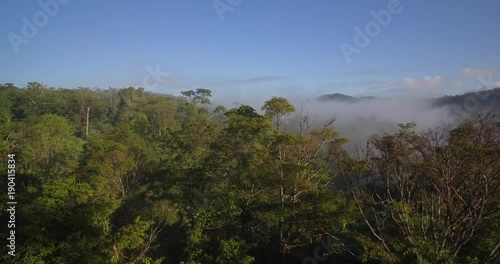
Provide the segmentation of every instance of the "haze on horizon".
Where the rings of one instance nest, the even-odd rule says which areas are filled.
[[[0,13],[0,150],[4,159],[0,166],[5,178],[2,219],[9,230],[0,234],[5,244],[0,263],[141,263],[215,264],[396,263],[500,263],[500,41],[500,1],[363,0],[190,0],[107,1],[36,0],[32,1],[4,1]]]
[[[257,109],[272,96],[286,97],[299,109],[303,107],[317,116],[319,121],[334,115],[340,125],[359,119],[393,123],[415,121],[424,128],[442,125],[447,108],[430,109],[423,98],[457,94],[500,86],[500,53],[496,53],[500,30],[498,17],[499,1],[490,0],[479,3],[468,1],[449,2],[381,0],[365,2],[319,0],[312,3],[303,1],[223,0],[198,2],[180,1],[119,1],[84,1],[52,1],[6,2],[0,13],[0,32],[4,37],[0,44],[0,55],[4,60],[0,73],[0,82],[23,86],[31,80],[53,87],[94,87],[103,88],[143,87],[149,91],[178,95],[180,91],[203,87],[213,90],[213,102],[228,107],[246,103]],[[348,104],[316,104],[313,99],[320,95],[333,93],[394,99],[390,102],[377,100],[368,103]],[[357,131],[378,132],[377,125],[371,124],[370,129],[350,125],[348,131],[355,127]]]
[[[499,1],[489,0],[478,3],[470,1],[438,2],[431,1],[383,0],[363,2],[319,0],[312,3],[301,0],[285,1],[244,0],[232,1],[221,0],[200,2],[155,0],[146,2],[130,1],[91,1],[47,1],[5,2],[0,12],[0,31],[4,39],[0,43],[0,55],[3,59],[0,74],[0,82],[23,86],[30,81],[37,81],[53,87],[142,87],[155,92],[178,94],[178,91],[203,87],[213,89],[215,98],[223,99],[232,98],[236,101],[249,98],[259,100],[273,95],[311,97],[337,92],[350,95],[374,95],[378,97],[404,97],[409,98],[457,94],[476,89],[483,78],[493,84],[499,84],[500,53],[496,52],[500,33],[498,13],[500,5]]]

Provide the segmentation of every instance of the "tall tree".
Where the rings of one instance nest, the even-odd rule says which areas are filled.
[[[211,103],[209,98],[213,95],[212,94],[211,90],[202,88],[199,88],[195,90],[197,91],[190,90],[186,91],[182,91],[181,94],[188,100],[188,104],[194,106],[195,108],[199,106],[201,104],[209,104]]]
[[[283,118],[287,116],[295,111],[295,107],[291,104],[290,104],[286,98],[280,97],[271,97],[273,98],[265,102],[264,106],[262,108],[265,112],[266,116],[272,119],[274,119],[278,131],[281,131],[280,126],[283,119]]]

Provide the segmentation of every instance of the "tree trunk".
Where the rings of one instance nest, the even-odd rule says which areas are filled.
[[[89,131],[88,133],[89,125],[89,115],[90,107],[87,108],[86,117],[86,121],[85,125],[86,123],[85,133],[85,137],[88,137]]]

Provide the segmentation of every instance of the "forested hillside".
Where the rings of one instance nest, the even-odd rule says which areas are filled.
[[[500,88],[496,88],[494,89],[477,91],[453,96],[445,96],[438,98],[433,99],[433,105],[437,107],[446,105],[451,106],[456,113],[466,112],[470,112],[471,110],[486,111],[491,111],[498,115],[500,114]]]
[[[454,114],[458,115],[476,110],[477,111],[491,111],[498,115],[500,112],[500,88],[495,88],[493,89],[485,89],[473,92],[470,92],[463,94],[451,96],[445,96],[427,99],[430,103],[432,107],[441,107],[445,106],[450,107]],[[339,93],[327,94],[319,96],[317,100],[321,102],[329,102],[333,103],[337,102],[352,103],[357,103],[370,100],[389,100],[387,99],[382,99],[371,96],[355,97],[346,95]]]
[[[333,118],[315,125],[311,116],[303,114],[293,133],[283,127],[288,116],[299,111],[283,97],[271,97],[262,107],[263,115],[247,104],[228,110],[221,106],[211,106],[212,90],[204,89],[185,91],[178,95],[155,94],[140,88],[98,90],[85,88],[71,89],[54,89],[32,81],[22,89],[10,84],[0,85],[0,151],[3,158],[0,167],[4,176],[1,208],[2,226],[6,227],[10,217],[7,190],[8,154],[15,154],[15,258],[8,255],[9,247],[3,247],[1,263],[218,263],[471,263],[497,263],[500,258],[500,125],[492,113],[474,113],[460,120],[451,132],[436,129],[419,134],[414,131],[415,123],[400,124],[398,133],[371,136],[359,157],[348,154],[343,147],[350,139],[339,136]]]

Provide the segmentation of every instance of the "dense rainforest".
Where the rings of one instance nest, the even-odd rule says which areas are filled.
[[[139,88],[101,90],[85,88],[72,89],[50,88],[34,81],[22,88],[7,83],[0,86],[0,151],[3,158],[0,166],[3,177],[1,210],[2,230],[6,230],[9,219],[7,188],[8,154],[15,160],[15,256],[9,255],[8,231],[4,231],[1,263],[214,263],[218,264],[253,263],[500,263],[500,123],[492,113],[475,113],[457,120],[456,126],[449,130],[437,129],[416,133],[414,123],[400,124],[398,133],[371,136],[357,154],[347,153],[344,146],[350,139],[341,137],[335,129],[335,118],[317,125],[308,114],[299,115],[298,128],[284,129],[285,120],[293,113],[300,112],[284,97],[272,97],[258,110],[244,104],[232,109],[211,105],[212,92],[207,89],[184,91],[178,96],[151,93]]]

